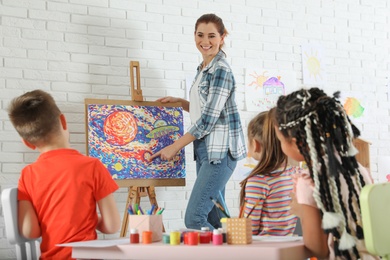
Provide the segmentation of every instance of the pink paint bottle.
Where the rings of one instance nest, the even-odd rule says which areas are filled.
[[[223,238],[222,234],[218,229],[214,229],[213,232],[213,236],[212,241],[213,245],[222,245],[223,243]]]

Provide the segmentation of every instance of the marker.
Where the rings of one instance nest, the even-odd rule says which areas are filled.
[[[138,211],[138,205],[136,202],[134,205],[134,211],[137,215]]]
[[[152,215],[154,211],[155,205],[156,204],[152,204],[152,206],[149,212],[148,211],[148,215]]]
[[[132,215],[134,214],[134,212],[131,205],[129,205],[128,209],[128,213]]]
[[[144,215],[144,211],[142,209],[140,205],[139,206],[138,208],[142,215]]]
[[[139,209],[137,213],[139,214],[137,215],[141,215],[141,211]]]
[[[155,214],[158,215],[162,214],[162,213],[164,210],[164,208],[162,208]]]
[[[224,215],[228,218],[230,218],[230,216],[229,216],[221,205],[211,197],[210,198],[210,199],[214,204],[217,208],[219,208]]]

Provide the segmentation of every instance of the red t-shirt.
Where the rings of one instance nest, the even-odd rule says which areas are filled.
[[[118,186],[102,163],[98,159],[85,156],[73,149],[58,149],[41,154],[35,163],[27,166],[23,169],[19,180],[18,189],[18,200],[26,200],[31,201],[36,211],[41,228],[42,233],[41,254],[41,259],[71,259],[71,248],[61,247],[56,246],[56,244],[67,243],[77,241],[92,240],[97,238],[96,228],[98,219],[96,202],[117,190]]]

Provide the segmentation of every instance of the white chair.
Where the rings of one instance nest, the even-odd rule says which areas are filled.
[[[7,238],[10,244],[15,245],[16,251],[16,256],[18,260],[35,260],[39,259],[40,253],[39,245],[40,243],[40,239],[27,239],[23,237],[19,234],[18,225],[18,208],[17,193],[18,191],[16,187],[11,188],[7,188],[3,190],[1,195],[1,199],[3,210],[4,218],[6,233]]]
[[[367,250],[374,255],[381,256],[383,259],[390,260],[390,227],[389,223],[390,209],[390,183],[378,183],[376,184],[366,185],[362,190],[360,196],[360,203],[361,207],[364,237]]]

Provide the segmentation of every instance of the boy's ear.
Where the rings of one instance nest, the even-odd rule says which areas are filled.
[[[22,139],[22,141],[24,144],[25,145],[29,148],[33,150],[37,149],[35,148],[37,147],[24,139]]]
[[[67,130],[67,124],[66,119],[63,113],[62,115],[61,113],[60,118],[60,119],[63,130]]]

